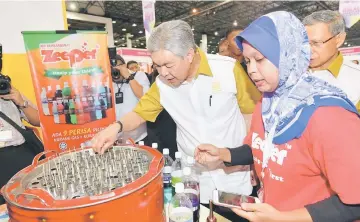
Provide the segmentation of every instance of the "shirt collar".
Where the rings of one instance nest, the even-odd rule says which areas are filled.
[[[341,67],[343,63],[343,56],[340,52],[339,54],[335,59],[329,66],[327,69],[336,79],[338,77],[340,70]]]
[[[200,64],[198,69],[195,75],[195,77],[198,77],[198,75],[213,76],[213,75],[210,68],[206,54],[199,48],[197,48],[197,53],[199,53],[200,57]]]

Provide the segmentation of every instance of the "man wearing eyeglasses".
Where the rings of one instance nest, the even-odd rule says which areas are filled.
[[[343,44],[346,37],[344,20],[341,14],[338,11],[324,10],[315,12],[305,18],[303,22],[306,28],[308,34],[312,52],[310,63],[310,68],[313,74],[337,86],[346,92],[350,100],[356,105],[360,113],[360,67],[354,64],[349,61],[345,61],[339,49]]]

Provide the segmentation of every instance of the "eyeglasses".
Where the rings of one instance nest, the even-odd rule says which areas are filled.
[[[319,41],[313,42],[315,41],[311,41],[308,43],[312,46],[319,47],[321,47],[328,42],[340,34],[340,33],[337,34],[324,41]]]

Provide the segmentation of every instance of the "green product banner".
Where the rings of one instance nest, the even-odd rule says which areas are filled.
[[[45,77],[53,78],[55,79],[59,79],[63,76],[73,76],[88,75],[93,76],[98,75],[103,73],[103,72],[102,68],[98,66],[93,66],[95,67],[90,67],[79,69],[49,69],[45,71]]]

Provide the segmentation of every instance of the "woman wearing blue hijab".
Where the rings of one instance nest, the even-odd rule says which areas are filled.
[[[238,46],[242,51],[248,68],[249,75],[263,95],[253,115],[250,132],[244,141],[251,149],[255,170],[261,185],[259,196],[263,203],[259,204],[243,204],[241,209],[232,209],[239,215],[251,221],[351,221],[355,218],[351,210],[360,212],[360,192],[359,188],[360,177],[356,176],[360,170],[360,154],[359,150],[360,142],[360,120],[355,107],[350,101],[342,90],[322,80],[310,75],[308,71],[310,56],[310,47],[305,28],[295,16],[287,12],[274,12],[261,17],[249,25],[236,39]],[[195,152],[196,160],[202,164],[211,164],[215,161],[220,160],[240,165],[244,163],[236,160],[243,158],[239,153],[245,154],[246,145],[234,150],[220,148],[207,144],[198,146]]]

